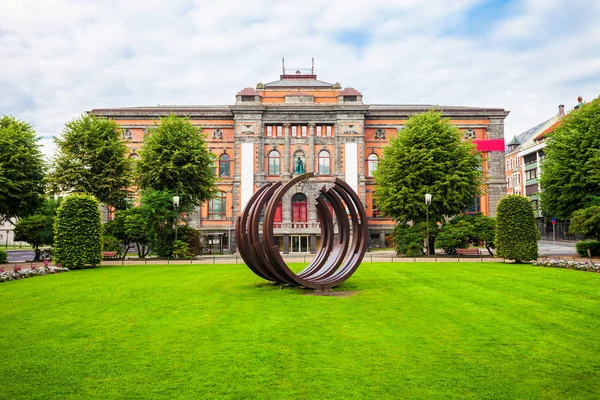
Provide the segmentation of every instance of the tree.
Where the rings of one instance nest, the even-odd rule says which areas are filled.
[[[0,120],[0,222],[31,215],[43,201],[45,166],[38,144],[38,139],[31,125],[10,116],[3,116]]]
[[[497,210],[496,249],[497,249],[496,256],[514,260],[518,263],[524,261],[536,260],[538,256],[538,246],[539,232],[536,226],[533,207],[527,198],[517,195],[508,195],[499,202]]]
[[[40,246],[48,245],[52,245],[54,237],[53,230],[54,219],[62,198],[55,199],[51,197],[45,201],[41,207],[33,215],[21,218],[16,223],[14,232],[16,241],[24,241],[32,245],[35,251],[34,262],[40,259]]]
[[[457,248],[465,248],[471,245],[477,246],[481,244],[485,245],[490,255],[493,255],[494,242],[496,225],[496,220],[479,213],[471,215],[462,215],[454,218],[450,221],[446,222],[440,229],[435,242],[436,248],[444,249],[449,254],[454,254]]]
[[[180,196],[180,204],[182,208],[198,205],[212,198],[216,192],[216,177],[213,170],[215,159],[213,154],[209,151],[199,128],[192,125],[188,119],[171,115],[165,118],[161,118],[160,123],[150,130],[150,134],[144,143],[144,147],[140,153],[141,158],[137,163],[137,175],[139,184],[142,189],[176,193]]]
[[[58,208],[54,226],[54,250],[53,254],[56,262],[67,268],[79,268],[99,265],[102,259],[102,227],[98,201],[93,196],[85,194],[72,194],[64,199]]]
[[[413,256],[420,256],[424,254],[424,245],[426,241],[427,233],[427,224],[425,220],[411,225],[404,223],[398,223],[394,229],[393,238],[395,246],[396,252],[398,255]],[[433,240],[437,236],[438,227],[436,223],[430,220],[430,228],[429,230],[430,240]]]
[[[600,205],[600,97],[584,105],[565,116],[553,132],[549,133],[545,153],[546,157],[542,165],[542,173],[540,180],[542,189],[541,196],[541,204],[543,215],[565,220],[570,218],[572,213],[579,209],[585,208],[593,205]]]
[[[587,237],[592,237],[600,241],[600,206],[593,206],[587,208],[575,211],[572,215],[569,227],[569,233],[583,234]]]
[[[54,192],[72,192],[92,194],[102,203],[120,210],[127,206],[126,199],[129,193],[128,189],[132,184],[131,163],[127,156],[128,148],[121,139],[119,126],[113,120],[101,119],[91,115],[84,114],[80,117],[66,124],[61,138],[55,136],[54,141],[57,146],[57,153],[54,160],[53,170],[50,175],[50,183]]]
[[[399,130],[397,137],[390,140],[390,145],[384,149],[383,156],[374,175],[377,184],[375,193],[380,211],[402,224],[411,221],[424,221],[426,216],[425,193],[432,193],[432,201],[429,210],[431,221],[442,222],[445,216],[452,216],[464,212],[476,196],[480,194],[483,183],[481,171],[482,160],[472,143],[462,141],[459,130],[453,126],[439,112],[431,111],[411,116],[403,129]]]

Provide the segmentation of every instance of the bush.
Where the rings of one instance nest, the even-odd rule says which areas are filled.
[[[400,223],[395,227],[393,235],[393,240],[395,244],[397,254],[411,257],[420,256],[424,254],[425,247],[424,247],[427,235],[427,226],[426,222],[419,222],[411,226]],[[433,240],[437,231],[437,225],[432,220],[430,223],[430,240]]]
[[[569,233],[582,234],[589,237],[600,239],[600,206],[594,206],[582,209],[576,211],[572,214],[569,229]]]
[[[534,211],[530,201],[526,198],[518,195],[508,195],[501,200],[498,206],[497,213],[497,220],[496,239],[495,243],[497,250],[496,256],[516,261],[517,262],[535,260],[538,256],[538,246],[539,232],[535,223]]]
[[[200,236],[200,231],[185,225],[178,227],[178,238],[188,244],[191,254],[195,256],[202,254],[202,248]]]
[[[102,227],[98,201],[93,196],[82,194],[73,194],[64,199],[57,211],[54,226],[54,253],[55,261],[67,268],[79,268],[99,265],[102,259],[101,253],[102,249]]]
[[[120,240],[115,237],[111,235],[103,235],[102,238],[102,250],[105,251],[115,251],[119,253],[121,253],[122,252]]]
[[[178,240],[174,242],[173,249],[173,257],[179,259],[190,259],[192,256],[189,247],[187,243],[181,240]]]
[[[2,264],[7,263],[8,259],[8,255],[6,251],[0,250],[0,264]]]
[[[590,250],[591,256],[596,256],[600,255],[600,241],[592,240],[584,241],[577,242],[576,246],[576,250],[578,254],[582,257],[588,257],[588,249]]]

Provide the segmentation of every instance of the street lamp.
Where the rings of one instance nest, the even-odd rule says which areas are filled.
[[[173,205],[176,212],[178,212],[179,204],[179,201],[180,199],[178,195],[174,195],[172,199],[173,201]],[[178,217],[178,213],[177,213],[175,217],[175,241],[177,241],[177,234],[178,228],[177,230]]]
[[[429,231],[429,207],[431,203],[432,198],[432,194],[427,193],[426,195],[425,193],[425,201],[427,212],[427,222],[426,220],[427,226],[427,243],[426,241],[427,254],[430,255],[430,250]]]

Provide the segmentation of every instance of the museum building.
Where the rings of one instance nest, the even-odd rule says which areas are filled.
[[[357,192],[367,211],[371,246],[379,247],[388,246],[395,222],[379,213],[373,194],[375,182],[372,176],[384,148],[411,115],[435,108],[460,129],[465,139],[474,141],[483,159],[483,172],[486,177],[485,193],[474,201],[469,211],[494,216],[497,204],[506,191],[504,152],[504,120],[509,113],[503,109],[454,106],[410,105],[392,104],[384,105],[364,104],[362,93],[352,88],[318,80],[313,68],[306,70],[283,70],[279,80],[244,89],[237,93],[235,104],[226,106],[167,106],[94,109],[89,114],[114,120],[123,130],[122,135],[130,150],[129,157],[135,159],[150,129],[160,118],[172,114],[189,117],[192,124],[202,127],[209,148],[216,156],[215,172],[219,177],[219,195],[200,207],[189,218],[189,224],[203,233],[205,249],[224,251],[236,251],[233,232],[235,220],[256,189],[268,182],[279,181],[286,182],[298,173],[315,172],[315,178],[300,184],[283,199],[276,213],[274,232],[284,253],[310,253],[315,251],[320,242],[320,228],[314,201],[322,186],[336,178],[343,179]]]

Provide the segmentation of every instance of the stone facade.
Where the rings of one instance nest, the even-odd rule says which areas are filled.
[[[372,246],[385,246],[393,229],[393,220],[379,217],[373,199],[374,180],[369,173],[370,159],[381,158],[383,149],[411,115],[431,109],[430,105],[368,105],[363,103],[361,93],[351,88],[341,89],[340,85],[320,81],[311,73],[282,74],[279,81],[257,85],[257,89],[247,88],[237,93],[235,104],[228,106],[141,107],[91,110],[92,114],[113,119],[128,132],[124,138],[131,150],[132,157],[142,145],[148,130],[159,118],[172,113],[190,117],[192,123],[202,127],[210,149],[219,159],[225,155],[229,158],[229,172],[218,164],[215,169],[222,175],[219,185],[224,200],[218,204],[205,204],[191,217],[190,225],[202,230],[210,245],[216,242],[226,249],[234,251],[233,234],[234,220],[241,212],[248,195],[267,182],[290,180],[295,173],[299,158],[305,172],[316,172],[316,179],[298,186],[296,193],[289,193],[282,202],[280,223],[275,228],[275,233],[280,236],[282,251],[312,252],[318,247],[320,229],[314,206],[307,203],[306,217],[294,216],[292,197],[298,193],[304,194],[310,203],[321,187],[334,178],[344,179],[356,190],[364,204],[368,215]],[[504,119],[509,113],[502,109],[437,106],[439,110],[464,132],[466,137],[476,141],[484,159],[484,172],[487,177],[486,193],[480,199],[479,211],[494,216],[497,202],[505,194],[506,186],[504,165]]]

